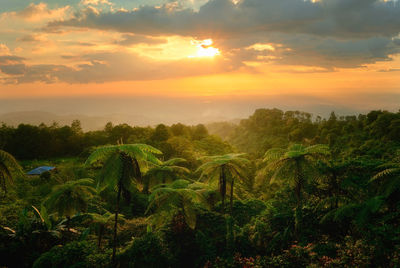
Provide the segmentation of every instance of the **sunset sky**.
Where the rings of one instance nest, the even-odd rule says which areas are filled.
[[[211,0],[183,0],[179,1],[145,0],[55,0],[29,1],[25,0],[1,0],[0,9],[0,106],[0,113],[21,110],[45,110],[62,113],[91,112],[82,108],[86,104],[98,114],[112,112],[113,108],[102,110],[101,104],[108,100],[140,99],[154,106],[160,98],[164,100],[156,108],[162,113],[163,104],[173,106],[186,101],[190,110],[191,103],[214,103],[213,110],[219,117],[232,111],[231,117],[245,116],[256,108],[310,109],[318,113],[318,108],[355,112],[376,109],[398,110],[400,101],[400,2],[393,0]],[[80,106],[70,112],[67,105],[62,103],[66,100],[82,100]],[[137,110],[116,110],[125,113],[141,113]],[[217,110],[223,104],[230,109]],[[47,101],[56,105],[43,104]],[[92,102],[99,99],[98,105]]]

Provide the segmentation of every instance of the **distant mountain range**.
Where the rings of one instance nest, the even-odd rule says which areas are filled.
[[[22,123],[27,124],[38,125],[42,123],[49,125],[55,122],[61,125],[70,125],[73,120],[80,120],[84,130],[98,130],[103,128],[107,122],[111,122],[114,124],[126,123],[132,125],[146,126],[149,125],[156,124],[155,121],[150,119],[143,116],[116,115],[96,116],[90,116],[79,114],[63,115],[59,115],[52,113],[41,111],[24,111],[20,112],[16,112],[1,114],[0,117],[0,122],[4,123],[8,125],[17,126]]]
[[[55,121],[62,125],[70,125],[73,120],[77,119],[81,121],[84,130],[93,130],[102,129],[108,121],[115,125],[123,123],[139,126],[152,126],[162,123],[169,125],[180,122],[187,125],[206,124],[214,122],[231,122],[235,119],[249,117],[258,108],[276,108],[286,111],[300,110],[311,113],[315,116],[319,115],[326,118],[334,111],[339,115],[356,115],[369,111],[365,108],[349,107],[320,98],[311,98],[307,96],[277,95],[279,96],[256,96],[194,97],[190,98],[176,97],[165,97],[143,96],[112,97],[52,98],[4,99],[0,98],[0,121],[15,126],[21,123],[27,123],[37,125],[41,123],[50,124]],[[393,96],[393,107],[386,107],[385,109],[397,110],[399,97]],[[377,106],[380,102],[376,96]]]

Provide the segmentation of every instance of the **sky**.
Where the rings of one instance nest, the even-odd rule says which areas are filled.
[[[149,113],[172,116],[178,120],[200,114],[205,117],[209,114],[219,118],[232,118],[248,116],[255,108],[301,109],[323,114],[330,110],[346,113],[364,112],[373,109],[400,110],[400,3],[396,0],[155,0],[0,0],[0,113],[28,110],[45,110],[50,112],[98,114],[107,113],[144,114]]]

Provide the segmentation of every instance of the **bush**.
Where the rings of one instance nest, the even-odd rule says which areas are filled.
[[[70,242],[64,246],[59,245],[54,247],[49,251],[41,255],[33,264],[33,268],[58,267],[109,267],[110,263],[110,258],[111,254],[107,251],[102,253],[98,252],[95,244],[87,241]]]
[[[239,225],[239,226],[243,226],[247,223],[251,221],[252,217],[254,217],[261,214],[266,208],[266,206],[264,202],[260,200],[252,199],[250,200],[243,201],[239,201],[235,200],[233,203],[233,213],[232,215],[235,221],[235,223]]]
[[[153,233],[147,233],[142,237],[134,239],[131,245],[121,253],[117,257],[119,263],[121,267],[137,267],[156,268],[169,267],[169,262],[165,248],[162,243],[161,239],[157,235]]]

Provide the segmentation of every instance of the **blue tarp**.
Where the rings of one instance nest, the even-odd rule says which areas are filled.
[[[49,166],[43,166],[36,168],[26,173],[29,175],[39,175],[47,171],[51,171],[51,170],[55,169],[55,167]]]

